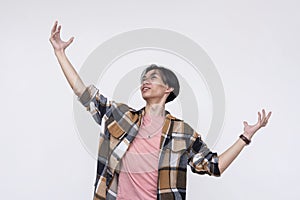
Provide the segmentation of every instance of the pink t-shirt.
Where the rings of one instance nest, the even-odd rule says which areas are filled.
[[[133,141],[128,150],[122,159],[121,170],[119,176],[118,192],[117,196],[117,200],[153,200],[157,198],[157,189],[158,167],[158,160],[160,148],[159,149],[161,135],[165,117],[161,116],[153,116],[145,113],[140,127],[138,133],[136,137]]]

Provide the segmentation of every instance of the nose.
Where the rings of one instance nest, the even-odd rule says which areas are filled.
[[[146,80],[146,78],[141,81],[140,89],[142,90],[143,87],[147,85],[150,85],[151,84],[149,80],[148,81],[148,77]]]
[[[147,83],[150,83],[149,79],[150,77],[146,78],[144,78],[141,82],[142,86],[143,85]]]

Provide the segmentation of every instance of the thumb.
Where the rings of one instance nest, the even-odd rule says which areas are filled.
[[[73,42],[74,38],[75,37],[71,37],[67,42],[67,46],[71,44]]]
[[[243,121],[244,126],[248,126],[248,123],[245,121]]]

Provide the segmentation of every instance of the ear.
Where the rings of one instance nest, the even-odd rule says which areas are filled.
[[[174,89],[173,87],[168,87],[166,90],[167,93],[171,93]]]

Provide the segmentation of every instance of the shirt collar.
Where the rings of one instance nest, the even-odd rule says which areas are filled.
[[[140,108],[142,109],[137,110],[133,110],[133,112],[139,115],[139,118],[143,117],[145,114],[145,107]],[[165,114],[166,118],[171,119],[177,119],[175,117],[171,115],[169,111],[165,110]]]

